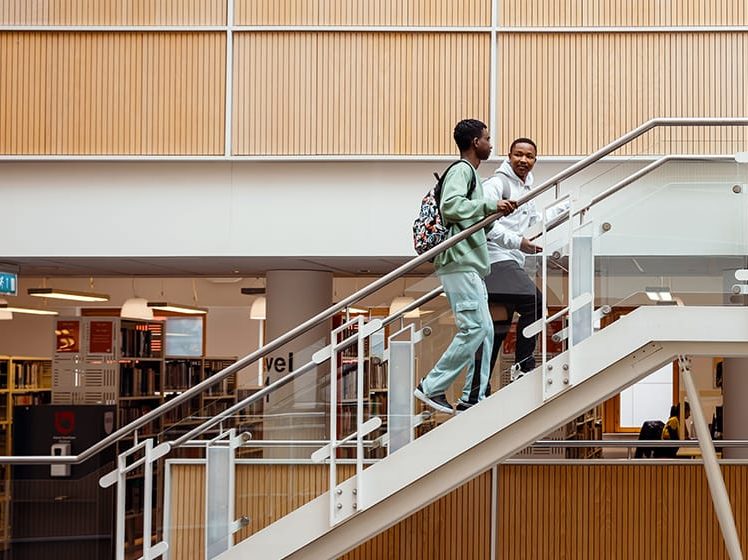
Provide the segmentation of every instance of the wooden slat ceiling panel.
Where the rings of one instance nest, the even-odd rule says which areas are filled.
[[[539,152],[546,155],[586,155],[654,117],[743,117],[748,114],[748,97],[745,84],[748,43],[746,33],[669,33],[622,34],[510,34],[500,36],[499,43],[501,76],[498,80],[499,139],[503,144],[518,136],[531,136],[538,142]],[[621,149],[619,154],[712,153],[732,153],[745,150],[746,132],[743,128],[660,129]]]
[[[0,25],[224,25],[226,21],[226,0],[0,0]]]
[[[748,25],[748,7],[745,2],[732,0],[539,0],[530,2],[519,0],[506,0],[499,3],[501,25],[512,26],[687,26],[712,25]]]
[[[462,118],[488,119],[489,40],[487,35],[476,34],[286,33],[249,33],[236,36],[234,107],[235,112],[234,151],[238,154],[455,154],[451,133],[455,123]]]
[[[225,35],[220,33],[81,33],[26,32],[0,34],[0,140],[0,154],[223,154],[224,111]]]
[[[241,25],[366,25],[389,26],[488,26],[491,21],[491,0],[463,0],[459,2],[452,0],[328,0],[319,1],[299,0],[236,0],[236,24]]]

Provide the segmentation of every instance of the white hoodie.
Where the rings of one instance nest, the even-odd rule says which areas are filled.
[[[490,263],[512,260],[516,261],[522,268],[525,262],[525,254],[519,249],[524,234],[532,225],[540,220],[540,215],[536,208],[535,201],[533,200],[521,206],[513,213],[503,217],[496,221],[487,236],[487,245]],[[531,190],[534,178],[531,172],[527,175],[525,183],[516,175],[508,160],[505,160],[497,170],[494,176],[483,182],[484,197],[488,198],[517,200]]]

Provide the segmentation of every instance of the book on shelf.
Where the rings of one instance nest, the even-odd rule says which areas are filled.
[[[200,360],[188,359],[167,359],[165,364],[164,383],[164,391],[183,391],[199,383],[201,379],[201,372],[202,364]]]
[[[217,397],[234,397],[236,393],[236,373],[232,373],[227,377],[213,385],[205,392],[206,396]],[[233,359],[225,359],[221,360],[206,360],[204,368],[204,379],[207,379],[220,372],[235,362]]]
[[[120,386],[119,393],[121,397],[151,396],[160,391],[160,371],[157,362],[125,362],[120,364]]]
[[[50,394],[47,392],[43,393],[31,393],[17,394],[13,395],[13,406],[34,405],[49,404],[50,400]]]
[[[120,345],[121,356],[126,357],[149,357],[153,358],[162,356],[162,332],[163,326],[159,323],[151,323],[126,321],[122,321],[120,329],[121,338]]]
[[[19,361],[13,363],[13,374],[14,386],[21,389],[28,388],[42,388],[51,381],[51,363],[42,361]]]

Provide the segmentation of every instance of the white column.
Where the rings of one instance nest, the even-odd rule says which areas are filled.
[[[265,406],[264,439],[302,440],[309,439],[323,439],[326,435],[329,367],[321,366],[272,394]],[[266,343],[279,337],[331,305],[333,292],[333,277],[331,272],[278,270],[267,272],[267,302]],[[314,353],[328,343],[331,322],[327,321],[265,358],[265,370],[271,381],[275,381],[310,361]],[[309,457],[315,449],[305,448],[289,454],[286,449],[268,450],[267,456],[280,457]]]
[[[726,358],[723,364],[723,379],[722,383],[723,399],[723,438],[727,440],[748,439],[748,408],[745,403],[748,398],[748,358]],[[723,457],[731,459],[748,459],[748,448],[728,448],[723,450]]]

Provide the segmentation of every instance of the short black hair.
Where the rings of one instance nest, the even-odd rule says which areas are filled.
[[[516,145],[522,143],[532,145],[535,150],[537,154],[537,145],[532,139],[524,137],[519,137],[521,138],[516,138],[512,143],[510,147],[509,152],[511,153]]]
[[[484,123],[479,120],[473,119],[464,119],[457,123],[454,129],[453,136],[456,143],[461,152],[467,150],[472,144],[473,140],[482,136],[483,132],[487,127]]]

